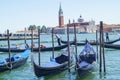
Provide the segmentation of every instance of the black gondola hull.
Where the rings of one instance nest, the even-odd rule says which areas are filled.
[[[107,42],[103,42],[106,44],[110,44],[114,43],[118,41],[120,41],[120,38],[118,38],[118,39]],[[95,41],[90,41],[89,43],[92,45],[99,45],[99,41],[98,43]],[[86,42],[77,42],[77,45],[82,46],[86,44]],[[61,40],[61,43],[66,44],[69,42],[65,41]],[[74,45],[75,45],[75,41],[70,41],[71,44]]]
[[[55,51],[63,49],[67,47],[69,45],[66,44],[64,45],[54,47],[54,49]],[[47,47],[45,48],[41,48],[40,50],[43,51],[52,51],[53,49],[53,47]],[[35,52],[39,51],[39,49],[37,48],[33,48],[33,51],[37,51]]]
[[[50,75],[56,74],[61,72],[67,69],[68,69],[68,63],[65,63],[59,66],[50,68],[51,67],[43,67],[37,66],[33,61],[34,71],[36,76],[38,77]]]
[[[104,44],[104,47],[107,48],[116,49],[120,49],[120,44]]]
[[[91,68],[86,70],[80,69],[82,68],[77,69],[77,73],[79,77],[82,77],[90,73],[94,68],[94,67]]]
[[[54,47],[54,49],[55,51],[63,49],[67,47],[69,45],[66,44],[64,45]],[[12,49],[11,47],[10,52],[23,52],[27,49],[21,49],[17,48],[19,49],[13,48]],[[47,47],[45,48],[41,48],[40,50],[42,51],[52,51],[53,49],[53,47]],[[9,52],[8,48],[0,48],[0,52]],[[33,51],[38,52],[39,50],[38,48],[33,48]]]
[[[12,48],[11,47],[10,52],[23,52],[27,49],[18,49]],[[0,52],[9,52],[9,49],[7,48],[0,48]]]

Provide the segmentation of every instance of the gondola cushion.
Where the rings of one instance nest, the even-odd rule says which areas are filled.
[[[4,59],[7,61],[5,62],[9,62],[11,61],[9,60],[14,61],[14,57],[12,57]]]
[[[85,61],[91,64],[93,61],[96,61],[96,55],[94,54],[88,54],[84,55],[80,55],[79,57],[79,61],[82,60],[80,61]]]
[[[21,57],[23,58],[27,58],[28,56],[31,52],[31,50],[27,50],[23,53],[22,53]]]
[[[60,56],[55,58],[55,61],[60,64],[65,62],[68,61],[68,56],[66,56],[62,54]]]
[[[5,62],[4,60],[0,60],[0,66],[2,66],[6,63]]]
[[[82,61],[79,65],[80,69],[81,68],[85,67],[89,65],[90,64],[84,61]]]
[[[21,56],[14,56],[14,59],[15,61],[20,60]]]
[[[59,66],[61,65],[55,62],[48,62],[50,63],[41,64],[42,67],[54,67]]]

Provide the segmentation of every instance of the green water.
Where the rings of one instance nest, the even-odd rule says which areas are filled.
[[[99,66],[100,65],[96,64],[95,70],[89,74],[85,76],[79,78],[77,75],[77,74],[74,68],[72,68],[70,73],[67,71],[69,70],[67,70],[63,72],[52,76],[48,76],[37,78],[34,73],[33,68],[31,64],[31,60],[30,57],[31,59],[30,55],[29,57],[26,64],[16,69],[10,70],[12,71],[7,71],[0,73],[0,80],[120,80],[120,75],[119,77],[120,72],[120,68],[119,63],[120,65],[120,60],[119,55],[120,57],[120,52],[119,50],[111,49],[107,49],[105,48],[106,65],[106,75],[103,74],[103,72],[100,76],[99,71]],[[48,52],[41,52],[41,64],[49,62],[50,56],[51,58],[52,52],[50,51]],[[78,41],[87,39],[91,40],[95,39],[95,34],[77,34],[77,37]],[[41,42],[47,41],[47,43],[40,43],[45,45],[48,46],[52,46],[51,40],[51,35],[41,35]],[[7,55],[9,54],[0,52],[0,58],[3,59],[7,57],[9,56]],[[37,64],[38,62],[38,56],[37,52],[32,53],[34,54],[34,59]],[[110,39],[115,39],[119,38],[119,35],[110,35]],[[20,43],[24,43],[23,39],[22,41],[11,41],[11,44]],[[61,36],[63,40],[67,40],[67,35],[61,35]],[[79,54],[81,50],[82,50],[83,46],[78,46],[78,52]],[[59,50],[61,51],[55,51],[55,55],[58,55],[59,53],[63,51],[64,50]],[[7,44],[7,41],[1,41],[0,44]],[[70,35],[70,40],[73,40],[74,36],[75,35]],[[27,43],[31,44],[31,41],[27,41]],[[37,40],[34,40],[34,42],[37,42]],[[94,47],[93,45],[94,49],[96,49],[95,45]],[[54,44],[57,45],[57,43]],[[10,53],[13,54],[15,53]],[[37,47],[37,44],[36,45]]]

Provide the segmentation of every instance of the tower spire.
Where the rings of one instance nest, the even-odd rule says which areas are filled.
[[[61,3],[60,1],[60,6],[59,11],[61,8]]]
[[[63,16],[63,12],[61,7],[61,3],[60,2],[59,12],[59,16]]]
[[[61,3],[60,2],[59,11],[59,25],[60,29],[62,27],[64,27],[64,21],[63,12],[61,7]]]

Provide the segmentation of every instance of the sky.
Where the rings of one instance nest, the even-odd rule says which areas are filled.
[[[29,25],[43,26],[44,25],[47,27],[53,27],[58,26],[58,14],[60,3],[63,11],[64,19],[64,23],[67,24],[69,20],[69,18],[72,22],[74,18],[75,22],[77,22],[77,20],[81,14],[85,21],[88,21],[93,20],[97,23],[95,24],[99,24],[100,21],[102,21],[107,24],[120,24],[120,0],[0,0],[0,33],[2,33],[6,31],[8,28],[10,31],[11,32],[15,32],[20,30],[24,30],[25,27],[29,27]]]

